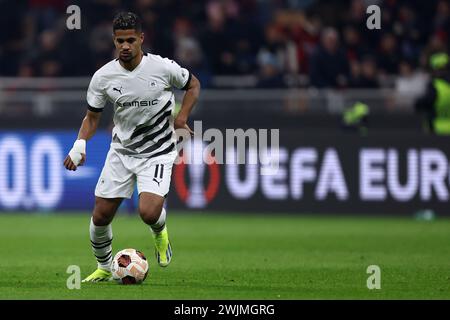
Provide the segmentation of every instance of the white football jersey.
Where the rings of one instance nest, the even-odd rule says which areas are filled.
[[[140,63],[134,70],[130,71],[121,66],[118,59],[111,61],[98,70],[92,77],[87,93],[88,109],[95,112],[102,111],[108,99],[114,106],[114,126],[111,145],[113,149],[122,154],[142,158],[151,158],[171,152],[175,150],[176,142],[172,113],[175,103],[174,95],[172,88],[184,89],[188,86],[191,76],[189,71],[179,66],[176,62],[160,56],[145,53]]]

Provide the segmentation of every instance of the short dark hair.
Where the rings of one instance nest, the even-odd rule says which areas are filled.
[[[124,30],[133,29],[137,31],[137,32],[141,32],[142,31],[142,27],[140,18],[135,14],[131,12],[119,12],[115,17],[113,21],[113,32],[114,32],[119,29],[120,30]]]

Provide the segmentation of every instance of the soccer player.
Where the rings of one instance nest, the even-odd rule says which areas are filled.
[[[172,165],[177,155],[175,129],[183,128],[193,134],[187,123],[188,117],[199,96],[200,84],[196,77],[173,61],[156,55],[144,53],[141,48],[144,38],[140,20],[134,13],[122,12],[115,17],[113,23],[113,40],[118,53],[118,58],[101,67],[92,77],[87,93],[88,110],[79,131],[78,137],[64,162],[66,169],[75,170],[86,161],[86,143],[94,134],[98,126],[101,113],[108,99],[114,106],[114,126],[111,145],[102,171],[95,190],[95,205],[90,224],[90,238],[93,252],[98,262],[98,268],[82,282],[106,281],[111,279],[112,245],[113,235],[111,225],[114,216],[123,199],[131,197],[136,183],[139,195],[139,213],[143,221],[150,226],[155,242],[155,253],[160,266],[165,267],[171,262],[172,252],[166,225],[166,213],[163,204],[170,185]],[[172,87],[186,90],[179,113],[174,120],[172,113],[175,103]]]

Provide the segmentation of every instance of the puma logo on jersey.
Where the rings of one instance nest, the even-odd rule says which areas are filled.
[[[121,94],[122,94],[121,89],[122,91],[122,87],[121,85],[120,89],[114,88],[113,86],[113,91],[117,91]]]

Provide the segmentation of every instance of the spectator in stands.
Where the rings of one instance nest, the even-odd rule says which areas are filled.
[[[405,60],[400,62],[399,69],[399,75],[395,82],[395,89],[397,97],[397,101],[396,105],[400,107],[407,107],[413,105],[415,100],[420,96],[424,94],[428,80],[428,76],[424,73],[417,70],[410,61]]]
[[[377,68],[375,59],[369,56],[362,59],[364,60],[360,63],[354,60],[351,64],[351,74],[352,72],[350,83],[350,87],[355,88],[368,89],[372,89],[379,88],[379,85],[377,77]]]
[[[111,28],[110,23],[101,23],[94,28],[91,33],[89,41],[91,50],[93,54],[92,60],[94,61],[94,67],[97,69],[101,67],[112,59],[114,58],[114,47],[111,40]]]
[[[399,48],[401,56],[404,60],[415,60],[415,57],[417,57],[420,50],[419,45],[421,34],[419,22],[415,13],[412,7],[402,4],[398,11],[398,17],[394,24],[395,33],[397,37],[397,41],[399,44]]]
[[[446,43],[450,43],[450,5],[449,1],[444,0],[440,0],[437,5],[436,8],[436,15],[434,18],[434,28],[436,33],[441,35],[442,37],[446,39]]]
[[[22,62],[20,66],[19,67],[18,74],[17,76],[22,78],[26,78],[33,77],[34,75],[34,70],[30,62]]]
[[[233,36],[227,26],[227,18],[224,5],[217,1],[213,1],[208,3],[206,8],[207,20],[206,28],[201,40],[204,52],[209,61],[209,64],[214,74],[222,75],[227,74],[236,74],[236,59],[233,50]]]
[[[348,86],[349,82],[349,65],[346,57],[340,46],[338,32],[333,28],[327,28],[322,32],[321,44],[314,53],[311,58],[310,65],[310,75],[311,85],[318,88],[342,88]]]
[[[280,88],[284,87],[283,75],[281,71],[281,65],[277,57],[273,55],[268,52],[261,52],[258,56],[258,61],[260,69],[259,76],[259,80],[257,86],[260,88]]]
[[[354,26],[359,29],[361,29],[365,27],[367,17],[366,12],[366,8],[367,6],[364,0],[351,0],[346,16],[347,18],[347,23]]]
[[[62,71],[61,58],[58,34],[53,30],[49,29],[42,32],[40,36],[40,41],[37,53],[38,53],[33,62],[35,73],[36,76],[45,77],[51,77],[60,76]]]
[[[173,33],[173,37],[175,50],[174,55],[175,60],[181,65],[185,66],[189,70],[198,77],[201,82],[203,87],[208,87],[210,80],[210,75],[202,49],[198,41],[193,35],[192,24],[186,18],[180,18],[175,21]]]
[[[446,52],[447,48],[446,44],[443,39],[442,35],[436,34],[434,34],[429,37],[428,42],[423,49],[420,55],[419,62],[420,60],[420,67],[426,70],[429,66],[429,62],[428,60],[430,56],[437,52]]]
[[[359,33],[358,29],[349,25],[344,28],[343,33],[343,39],[345,47],[346,55],[349,61],[353,62],[354,61],[361,61],[362,57],[366,53],[362,44],[361,38],[361,34]]]
[[[387,33],[382,36],[379,48],[378,55],[378,65],[381,71],[386,74],[394,74],[398,72],[398,67],[400,60],[400,55],[398,51],[397,42],[395,36],[391,33]]]
[[[296,63],[297,71],[303,74],[308,74],[309,67],[308,62],[308,57],[312,54],[320,39],[321,21],[319,17],[315,16],[309,17],[301,12],[293,16],[290,27],[290,36],[296,47],[297,62]]]
[[[280,25],[274,23],[270,23],[265,29],[265,38],[264,43],[259,50],[257,58],[260,69],[264,69],[264,65],[270,68],[275,67],[278,72],[282,71],[285,65],[286,61],[286,40],[285,35]]]

